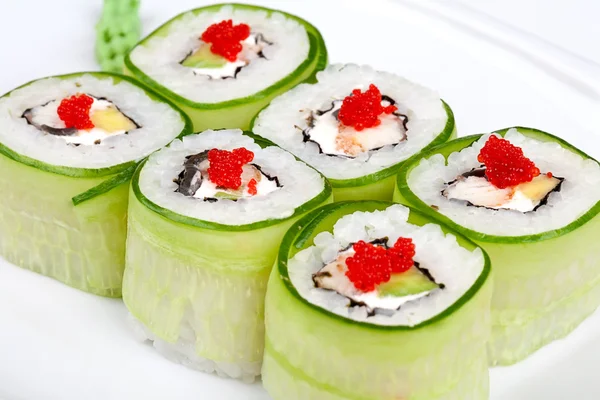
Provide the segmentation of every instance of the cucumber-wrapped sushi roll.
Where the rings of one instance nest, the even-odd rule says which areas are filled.
[[[127,184],[138,161],[191,129],[189,119],[165,99],[147,91],[128,77],[104,73],[80,73],[37,80],[20,87],[0,98],[0,255],[17,265],[48,276],[79,289],[104,296],[120,296],[125,257],[126,213],[128,198]]]
[[[489,391],[486,345],[490,332],[489,314],[491,297],[490,264],[486,253],[468,240],[434,223],[429,219],[401,205],[376,201],[337,202],[316,210],[292,226],[284,238],[268,286],[266,301],[266,345],[263,372],[263,384],[274,400],[408,399],[487,400]]]
[[[490,351],[492,364],[511,364],[524,358],[546,344],[569,333],[600,304],[600,248],[593,243],[600,229],[600,166],[596,161],[559,138],[537,130],[519,127],[488,134],[465,137],[438,147],[403,167],[399,174],[395,200],[417,207],[475,241],[489,253],[493,265],[495,288],[492,305],[493,330]]]
[[[278,147],[238,130],[209,131],[174,141],[169,147],[153,154],[133,176],[129,210],[129,228],[123,298],[144,338],[152,340],[157,350],[167,357],[195,369],[251,382],[260,372],[264,340],[264,299],[267,281],[281,240],[289,226],[304,213],[332,200],[331,187],[319,173]]]
[[[238,4],[217,4],[188,11],[173,18],[140,42],[124,59],[127,72],[154,89],[172,99],[192,118],[195,131],[220,128],[233,128],[248,129],[251,119],[273,98],[305,80],[313,79],[316,72],[325,68],[327,64],[327,53],[324,41],[318,30],[306,21],[287,13],[262,7]]]
[[[364,199],[391,200],[395,182],[395,176],[402,162],[425,148],[445,142],[455,134],[455,123],[451,109],[432,91],[391,73],[377,71],[368,66],[336,64],[317,74],[318,84],[302,84],[273,100],[269,106],[261,112],[253,124],[253,131],[291,152],[324,174],[332,184],[336,201]]]

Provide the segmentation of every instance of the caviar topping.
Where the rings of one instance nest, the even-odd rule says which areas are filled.
[[[390,281],[392,273],[400,273],[405,272],[411,268],[414,264],[413,258],[415,254],[415,247],[411,238],[399,238],[392,248],[387,249],[383,247],[361,241],[354,244],[353,247],[355,254],[346,259],[346,264],[347,268],[346,275],[348,278],[358,290],[365,292],[373,291],[377,285]]]
[[[244,148],[237,148],[232,151],[215,149],[211,149],[208,154],[209,167],[207,171],[211,182],[215,183],[218,187],[237,190],[241,186],[242,182],[241,176],[243,171],[243,166],[254,159],[254,153]]]
[[[413,258],[416,253],[414,244],[410,238],[404,238],[400,237],[396,242],[392,248],[388,249],[391,265],[391,273],[400,273],[408,271],[414,264]]]
[[[253,196],[257,194],[257,182],[255,179],[251,179],[248,183],[248,193]]]
[[[486,168],[485,174],[490,183],[501,189],[518,185],[522,183],[530,182],[535,177],[539,175],[540,171],[531,160],[524,156],[522,149],[513,145],[507,140],[491,135],[478,155],[478,161],[484,164]]]
[[[64,123],[67,129],[72,128],[86,130],[94,128],[94,125],[90,119],[89,113],[94,100],[93,98],[84,94],[78,94],[62,100],[57,110],[57,113],[59,117]]]
[[[338,117],[343,125],[352,127],[357,131],[361,131],[366,128],[370,128],[378,126],[381,122],[379,116],[383,114],[390,114],[397,110],[396,105],[389,105],[384,107],[381,103],[382,101],[382,96],[377,86],[371,84],[368,90],[362,93],[360,89],[353,90],[351,95],[345,97],[339,112]]]
[[[250,27],[246,24],[233,25],[232,20],[224,20],[208,27],[202,35],[200,40],[211,44],[210,50],[214,54],[220,55],[229,61],[232,62],[236,61],[238,54],[242,51],[243,47],[240,42],[248,38],[250,34]]]

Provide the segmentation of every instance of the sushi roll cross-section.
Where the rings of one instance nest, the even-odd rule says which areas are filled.
[[[104,73],[81,73],[37,80],[20,87],[0,98],[0,246],[0,255],[18,266],[32,270],[82,290],[105,296],[120,296],[125,257],[127,185],[137,162],[181,135],[187,134],[191,129],[191,124],[185,115],[165,99],[147,91],[127,77]]]
[[[319,206],[332,201],[331,187],[323,176],[285,151],[260,138],[240,130],[209,130],[200,134],[187,136],[154,154],[139,168],[133,178],[129,208],[129,227],[123,299],[142,338],[153,341],[155,348],[166,357],[195,369],[251,382],[260,374],[264,343],[264,299],[268,277],[275,260],[281,239],[289,227],[304,214]]]
[[[233,128],[248,129],[252,118],[276,96],[304,81],[313,79],[316,72],[325,68],[327,61],[327,53],[323,39],[316,28],[300,18],[277,10],[243,4],[217,4],[182,13],[166,23],[139,43],[124,59],[127,72],[180,105],[191,117],[196,131],[221,128]]]
[[[541,347],[568,334],[600,304],[600,249],[591,242],[600,228],[600,166],[597,161],[557,137],[535,129],[518,127],[483,135],[464,137],[435,148],[404,166],[398,176],[395,200],[419,209],[473,240],[486,250],[492,261],[494,281],[492,308],[492,336],[489,347],[491,364],[509,365],[525,358]]]
[[[336,64],[317,74],[318,83],[300,85],[275,99],[253,122],[253,131],[291,152],[324,174],[332,184],[336,201],[365,199],[391,200],[397,171],[404,161],[422,150],[444,142],[455,135],[454,117],[449,107],[432,91],[391,73],[377,71],[367,66]]]
[[[353,201],[335,203],[315,210],[292,226],[284,238],[268,285],[266,303],[266,346],[263,373],[263,384],[274,400],[335,399],[488,399],[489,390],[486,345],[490,332],[491,279],[489,258],[475,244],[402,205],[376,201]]]

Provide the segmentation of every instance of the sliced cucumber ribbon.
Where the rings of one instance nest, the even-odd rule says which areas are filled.
[[[71,199],[75,207],[84,202],[106,193],[122,184],[130,181],[136,169],[140,164],[140,162],[129,167],[123,171],[110,178],[98,185],[86,191],[75,196]]]

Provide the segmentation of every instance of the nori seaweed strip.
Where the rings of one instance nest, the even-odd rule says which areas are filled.
[[[113,106],[124,116],[136,126],[136,129],[139,129],[143,127],[137,123],[134,119],[130,117],[126,114],[111,100],[105,97],[96,97],[92,95],[90,95],[90,97],[94,97],[98,100],[102,100],[110,102],[112,106]],[[128,131],[127,131],[123,134],[127,134],[130,132]]]
[[[282,187],[277,177],[278,176],[275,176],[273,177],[263,171],[263,170],[258,164],[252,163],[250,165],[254,166],[258,171],[270,181],[275,181],[277,187]]]
[[[178,188],[174,191],[181,193],[186,196],[194,196],[196,192],[200,187],[202,182],[202,174],[200,168],[200,164],[204,161],[208,159],[208,151],[204,151],[194,155],[187,156],[184,165],[184,170],[181,172],[176,181]]]
[[[36,124],[33,120],[32,110],[36,107],[32,107],[25,110],[21,116],[23,118],[27,121],[28,124],[33,126],[39,130],[43,131],[56,136],[70,136],[74,135],[78,130],[74,128],[55,128],[44,124],[40,125]],[[48,105],[51,101],[49,101],[44,104],[37,107],[44,107]]]
[[[433,283],[435,283],[440,289],[444,289],[445,285],[442,283],[438,283],[427,268],[421,267],[419,263],[415,261],[414,265],[419,271]]]
[[[260,40],[261,41],[269,46],[274,44],[272,43],[274,42],[269,42],[269,41],[265,39],[264,35],[262,33],[258,33],[255,37],[255,44],[258,45]],[[268,59],[264,54],[262,50],[257,53],[258,57],[269,60]]]

